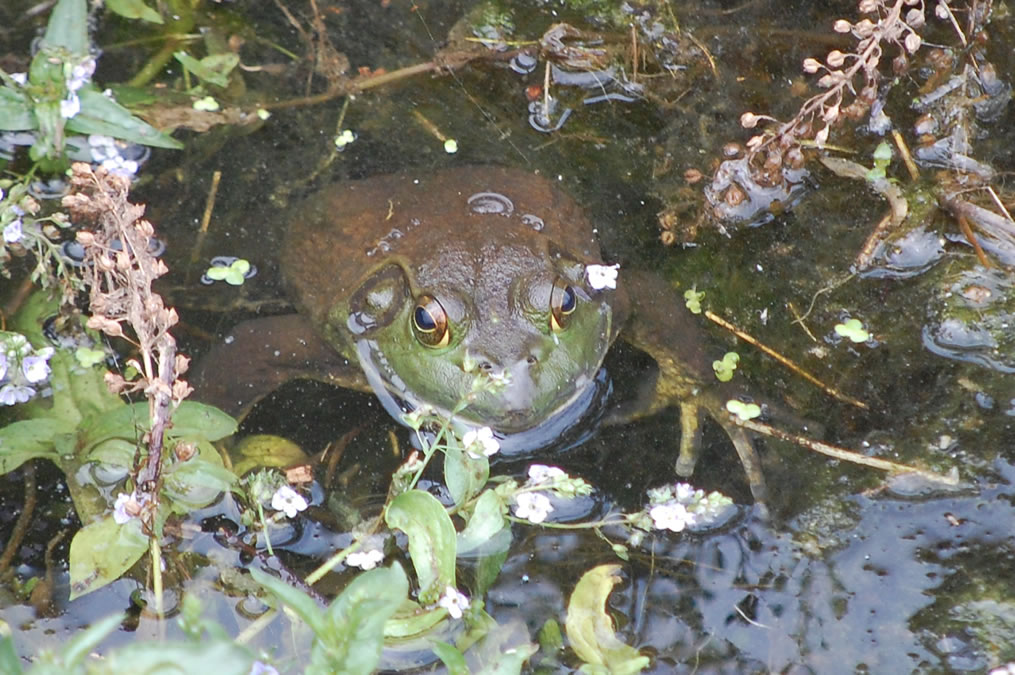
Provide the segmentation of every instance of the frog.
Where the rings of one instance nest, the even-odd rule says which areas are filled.
[[[675,472],[689,477],[699,457],[702,422],[711,416],[728,435],[746,471],[755,503],[765,505],[765,484],[756,447],[724,405],[729,396],[706,365],[703,334],[673,287],[648,271],[619,269],[603,260],[595,226],[576,201],[554,180],[535,171],[499,166],[468,166],[431,171],[409,171],[341,182],[318,191],[292,210],[281,248],[280,269],[297,313],[252,319],[240,324],[201,361],[195,383],[200,399],[239,416],[290,378],[308,377],[357,391],[373,392],[395,419],[423,407],[447,416],[468,397],[454,419],[468,427],[490,427],[504,447],[532,452],[579,424],[608,397],[602,363],[618,339],[653,357],[658,366],[656,379],[627,409],[607,415],[607,422],[631,421],[676,406],[681,424]],[[475,388],[476,377],[488,377],[499,386]]]

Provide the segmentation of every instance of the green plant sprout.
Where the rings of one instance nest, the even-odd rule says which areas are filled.
[[[760,417],[761,413],[761,409],[759,405],[754,403],[745,403],[736,399],[732,399],[726,402],[726,409],[731,413],[740,419],[746,421]]]
[[[727,352],[724,356],[722,360],[717,360],[712,362],[712,367],[718,380],[722,382],[727,382],[732,379],[740,358],[736,352]]]
[[[890,144],[886,141],[882,141],[876,148],[873,154],[874,166],[867,173],[865,178],[869,181],[873,181],[886,178],[886,170],[891,162],[893,155],[893,151]]]
[[[871,334],[864,328],[862,322],[854,317],[834,326],[834,332],[840,337],[848,338],[852,343],[862,343],[867,341],[871,338]]]
[[[685,305],[689,311],[694,314],[700,314],[702,311],[701,302],[705,295],[705,291],[698,292],[693,288],[684,292]]]

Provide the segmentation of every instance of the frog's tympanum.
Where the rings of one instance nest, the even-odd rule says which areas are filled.
[[[590,280],[603,264],[592,225],[578,206],[549,179],[525,171],[491,167],[468,167],[432,173],[418,171],[345,183],[320,192],[294,211],[281,256],[287,286],[302,315],[259,319],[242,324],[204,360],[197,383],[200,397],[232,412],[242,412],[290,377],[313,377],[358,390],[373,391],[394,416],[423,404],[448,412],[469,392],[480,371],[507,382],[497,393],[480,393],[458,416],[467,423],[492,427],[508,445],[546,445],[574,424],[603,396],[603,357],[618,336],[651,355],[660,366],[653,391],[626,419],[679,404],[682,430],[677,471],[686,476],[694,469],[702,416],[709,413],[726,430],[746,468],[756,500],[763,500],[763,482],[754,446],[724,409],[711,374],[702,369],[695,329],[681,300],[667,284],[643,273],[621,269],[615,288],[595,288]]]

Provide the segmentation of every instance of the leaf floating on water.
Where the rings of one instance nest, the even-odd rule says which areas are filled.
[[[616,635],[612,619],[606,612],[606,602],[613,587],[621,581],[618,573],[621,566],[613,564],[599,566],[585,573],[579,581],[570,599],[565,626],[571,646],[585,664],[580,671],[587,673],[610,673],[614,675],[622,675],[640,672],[649,665],[651,659],[640,654],[638,650],[622,642]]]

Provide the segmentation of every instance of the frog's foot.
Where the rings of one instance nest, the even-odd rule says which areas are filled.
[[[307,319],[298,315],[283,315],[245,321],[234,327],[224,341],[216,345],[199,361],[191,379],[197,400],[216,406],[230,414],[242,419],[258,401],[288,381],[301,378],[318,380],[354,390],[369,391],[369,386],[357,365],[345,359],[319,337]]]
[[[700,454],[701,422],[706,415],[711,416],[723,429],[732,442],[747,475],[752,495],[757,503],[764,504],[767,500],[767,490],[759,456],[753,443],[742,428],[736,424],[732,417],[714,396],[705,395],[699,398],[682,400],[680,406],[681,437],[678,457],[675,468],[677,474],[686,478],[692,474]]]

